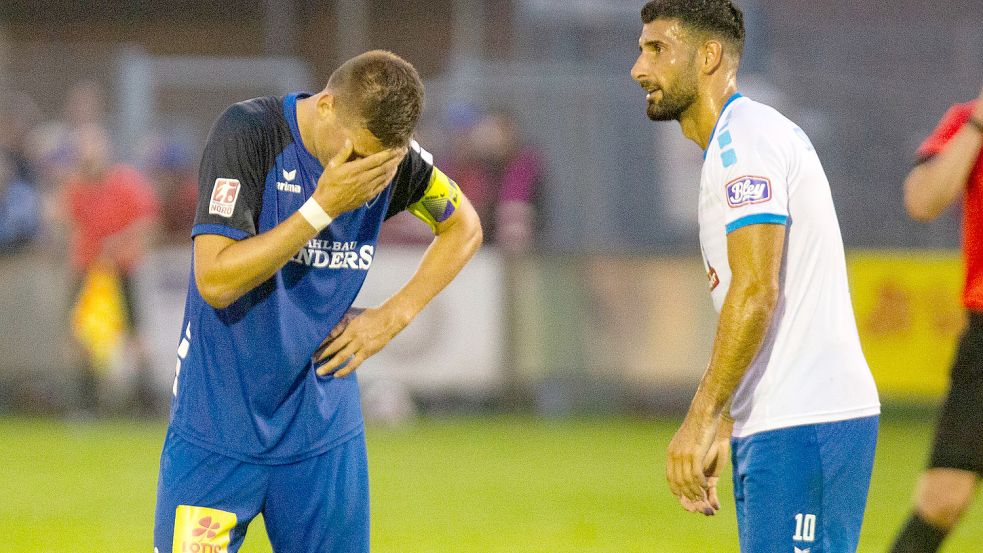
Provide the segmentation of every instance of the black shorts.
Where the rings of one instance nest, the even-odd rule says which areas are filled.
[[[950,468],[971,471],[983,476],[983,313],[970,311],[969,323],[960,340],[951,371],[950,388],[939,418],[929,468]]]

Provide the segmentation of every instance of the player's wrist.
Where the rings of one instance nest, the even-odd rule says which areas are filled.
[[[388,311],[394,324],[401,330],[407,326],[412,321],[422,308],[418,308],[405,298],[398,295],[394,295],[380,307]]]
[[[983,116],[973,115],[967,121],[967,126],[973,129],[978,133],[983,134]]]
[[[312,195],[301,207],[298,211],[303,218],[318,232],[320,232],[329,226],[334,217],[329,214],[316,199]]]

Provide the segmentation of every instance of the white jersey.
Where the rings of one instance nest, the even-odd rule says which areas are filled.
[[[818,156],[805,133],[776,110],[735,93],[724,107],[710,140],[702,170],[699,209],[700,240],[715,309],[720,312],[731,281],[726,234],[752,224],[779,224],[787,227],[781,275],[781,294],[764,341],[734,394],[730,413],[735,418],[734,436],[743,437],[767,430],[877,415],[880,409],[876,387],[862,352],[849,294],[843,244],[828,182]]]

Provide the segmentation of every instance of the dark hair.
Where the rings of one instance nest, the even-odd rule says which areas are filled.
[[[730,41],[736,46],[738,55],[743,51],[745,32],[743,14],[730,0],[651,0],[641,9],[641,18],[644,25],[658,19],[677,19],[689,28]]]
[[[331,74],[327,86],[336,96],[339,109],[343,116],[353,118],[364,125],[386,148],[404,145],[408,142],[419,119],[423,105],[424,87],[417,71],[410,63],[391,52],[380,50],[374,50],[359,55],[347,61]]]

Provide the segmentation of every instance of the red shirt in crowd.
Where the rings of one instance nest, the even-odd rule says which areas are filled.
[[[966,271],[966,276],[963,294],[963,303],[966,308],[975,311],[983,311],[983,152],[982,150],[969,177],[963,202],[963,217],[962,230],[963,252]],[[969,120],[975,102],[954,105],[947,111],[937,127],[918,149],[918,159],[923,161],[939,153],[948,142]]]
[[[109,169],[101,179],[91,180],[74,179],[66,183],[66,201],[73,228],[69,243],[72,267],[82,273],[103,253],[117,268],[129,273],[141,259],[144,253],[143,241],[129,240],[105,248],[107,239],[123,231],[135,223],[157,217],[159,209],[155,191],[139,171],[126,165],[116,165]]]

